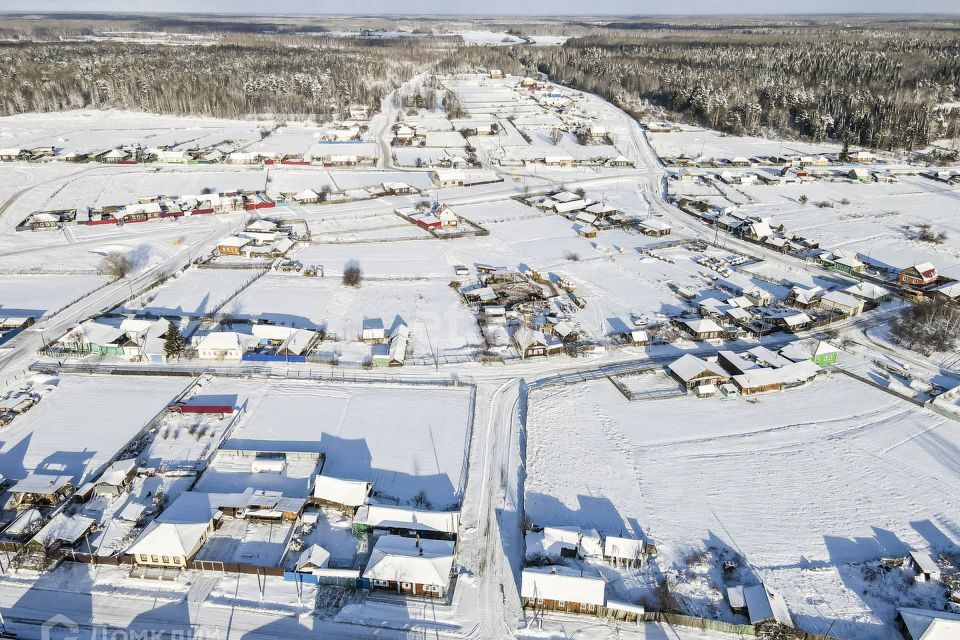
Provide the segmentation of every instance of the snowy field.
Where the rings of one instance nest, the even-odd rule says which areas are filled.
[[[960,278],[960,219],[955,214],[958,190],[922,177],[903,176],[896,184],[852,183],[847,180],[773,186],[756,185],[738,187],[754,201],[741,208],[745,213],[769,217],[785,226],[789,231],[819,242],[825,248],[859,252],[873,261],[899,269],[925,261],[933,262],[944,275]],[[925,223],[931,225],[934,233],[945,232],[948,239],[942,246],[910,239],[912,234],[903,227],[913,227]],[[821,208],[813,203],[830,202],[833,207]],[[810,200],[805,206],[799,200],[804,194]]]
[[[775,140],[756,137],[727,135],[716,131],[694,128],[690,130],[668,133],[649,133],[648,137],[655,151],[662,157],[677,157],[683,155],[694,158],[704,156],[711,158],[731,158],[739,156],[752,157],[791,154],[814,155],[839,152],[840,147],[832,144],[822,143],[813,144],[794,140]]]
[[[169,145],[184,149],[217,145],[227,141],[246,141],[259,140],[261,123],[253,121],[221,120],[210,118],[194,118],[167,116],[112,110],[76,110],[57,113],[55,118],[47,114],[23,114],[0,118],[0,141],[3,147],[26,147],[54,146],[60,153],[101,151],[127,144],[143,144],[151,147]]]
[[[55,311],[106,283],[109,278],[95,275],[59,275],[0,275],[0,316],[30,316],[38,318]]]
[[[440,242],[431,240],[384,243],[350,244],[316,244],[301,247],[291,256],[303,264],[322,265],[327,276],[339,276],[347,265],[355,263],[361,267],[365,278],[378,278],[389,279],[449,275],[454,262],[445,260]],[[412,236],[416,227],[410,223]]]
[[[203,193],[206,188],[216,193],[234,190],[265,190],[267,171],[243,166],[221,165],[156,166],[138,165],[134,166],[97,166],[85,175],[78,176],[56,191],[43,205],[44,209],[80,208],[127,204],[137,202],[138,198],[157,195],[174,196]]]
[[[235,397],[235,404],[246,413],[224,445],[224,449],[321,452],[326,454],[323,475],[371,481],[375,490],[406,503],[422,489],[435,508],[444,508],[458,501],[462,494],[468,438],[470,392],[464,389],[365,385],[356,387],[313,383],[279,382],[266,387],[262,382],[219,379],[204,388],[207,394]]]
[[[481,342],[475,318],[448,285],[449,280],[440,278],[389,280],[367,280],[358,288],[343,286],[339,277],[309,278],[303,276],[269,273],[261,278],[226,305],[224,311],[239,319],[268,319],[278,324],[310,329],[323,328],[343,342],[360,340],[364,319],[379,319],[388,330],[400,321],[408,325],[413,355],[425,356],[434,351],[447,352],[477,347]]]
[[[120,312],[131,312],[160,315],[186,316],[200,316],[212,313],[223,303],[233,296],[238,289],[257,275],[258,271],[243,269],[205,269],[191,268],[157,288],[150,291],[141,298],[122,308]]]
[[[802,627],[823,633],[835,618],[834,636],[888,639],[894,604],[876,596],[864,596],[849,564],[905,553],[909,549],[950,550],[960,538],[959,468],[955,460],[960,444],[953,422],[837,374],[800,389],[743,400],[698,400],[688,397],[630,403],[607,380],[548,389],[532,395],[528,417],[526,512],[535,523],[592,527],[614,535],[621,531],[648,535],[658,543],[660,569],[676,564],[691,549],[720,544],[740,550],[760,578],[780,589]],[[616,586],[628,595],[638,587],[622,583]]]
[[[0,447],[0,474],[12,482],[21,479],[31,472],[70,475],[74,480],[74,486],[79,486],[98,471],[186,386],[188,379],[171,377],[97,376],[66,375],[54,382],[54,388],[45,395],[36,406],[3,429]]]

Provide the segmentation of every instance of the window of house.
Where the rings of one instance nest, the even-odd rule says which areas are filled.
[[[169,556],[162,556],[162,562],[166,564],[169,564],[170,562]]]
[[[541,598],[537,598],[536,601],[536,605],[541,606],[544,604],[544,600]]]
[[[180,563],[180,557],[178,556],[172,556],[171,559],[173,563],[178,564]]]
[[[151,557],[151,561],[156,563],[157,561],[158,563],[159,559],[157,555],[152,555]]]
[[[377,579],[374,579],[373,582],[374,586],[383,587],[389,586],[389,581]]]
[[[435,593],[439,593],[440,589],[441,588],[437,585],[425,585],[424,587],[424,591],[429,592]]]
[[[588,611],[588,605],[584,603],[581,603],[580,606],[580,611]]]
[[[140,554],[140,558],[141,562],[147,562],[148,560],[148,555],[146,554]]]
[[[409,582],[402,582],[401,585],[403,589],[408,589],[412,588],[412,584]]]
[[[557,604],[557,608],[564,609],[566,608],[566,604],[565,601],[558,601]]]

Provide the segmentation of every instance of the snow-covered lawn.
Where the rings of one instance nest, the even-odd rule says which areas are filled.
[[[40,274],[36,275],[0,275],[0,316],[30,316],[38,318],[55,311],[106,283],[108,278],[96,275],[65,275]]]
[[[679,562],[688,550],[721,543],[741,552],[760,578],[779,589],[807,629],[824,632],[832,619],[846,619],[845,637],[886,638],[881,626],[892,623],[893,606],[877,597],[863,596],[845,564],[903,554],[909,549],[949,550],[960,532],[960,466],[956,465],[960,439],[953,422],[836,373],[797,390],[736,400],[698,400],[691,397],[629,402],[607,381],[551,388],[532,394],[528,417],[526,512],[534,523],[591,527],[616,535],[622,531],[650,536],[659,546],[658,564],[663,570]]]
[[[654,150],[662,157],[677,157],[683,155],[693,158],[704,156],[712,158],[731,158],[739,156],[752,157],[790,154],[815,155],[840,152],[839,146],[823,143],[813,144],[800,141],[786,140],[782,141],[748,136],[732,136],[708,129],[691,128],[693,129],[669,133],[649,133],[649,138]]]
[[[778,223],[783,223],[788,231],[820,242],[822,247],[829,249],[839,248],[864,255],[872,261],[899,268],[926,261],[934,263],[943,274],[960,277],[960,220],[955,214],[960,191],[925,178],[904,176],[899,183],[892,184],[837,182],[740,187],[755,202],[741,208],[747,213],[771,218]],[[934,233],[945,232],[948,240],[941,245],[913,240],[906,226],[914,229],[922,223],[930,224]],[[823,201],[830,202],[831,207],[822,208],[814,205]],[[805,195],[810,201],[804,205],[798,200]]]
[[[88,375],[67,375],[60,378],[55,387],[36,406],[3,429],[0,447],[0,474],[12,482],[21,479],[31,472],[70,475],[76,487],[87,480],[103,466],[189,383],[186,378]]]
[[[211,313],[221,304],[233,296],[238,289],[257,275],[258,271],[242,269],[205,269],[191,268],[157,288],[146,293],[143,297],[128,304],[123,308],[123,312],[138,312],[152,314],[178,316],[182,315],[199,316]]]
[[[205,393],[216,395],[236,395],[236,405],[243,408],[245,415],[224,445],[225,449],[323,452],[326,457],[323,475],[371,481],[377,491],[406,503],[422,490],[436,509],[455,504],[461,495],[469,424],[470,392],[459,388],[414,387],[370,385],[356,386],[329,385],[306,382],[277,382],[267,386],[258,381],[217,379],[205,388]]]

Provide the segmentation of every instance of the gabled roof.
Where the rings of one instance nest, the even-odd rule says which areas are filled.
[[[315,498],[350,507],[358,507],[364,505],[373,483],[364,481],[350,480],[321,475],[316,478],[313,494]]]
[[[793,623],[785,601],[779,593],[763,584],[743,588],[751,625],[767,621],[774,621],[793,628]]]
[[[523,598],[554,600],[603,606],[605,599],[605,581],[598,573],[592,574],[562,566],[546,566],[542,567],[529,567],[522,570],[521,594]]]
[[[688,320],[683,322],[689,329],[695,333],[701,333],[722,332],[723,328],[713,320],[708,318],[700,318],[702,319]]]
[[[460,511],[432,511],[385,505],[364,505],[359,508],[354,519],[354,523],[366,525],[372,528],[379,528],[402,529],[437,532],[455,534],[458,528]]]
[[[935,574],[940,573],[940,569],[928,553],[916,551],[911,551],[910,556],[914,564],[924,573],[930,573]]]
[[[200,350],[239,350],[243,351],[256,343],[256,337],[235,332],[211,332],[202,338],[196,347]]]
[[[520,350],[524,351],[535,344],[546,345],[546,340],[543,333],[524,324],[519,327],[514,333],[513,338]]]
[[[331,554],[325,549],[319,545],[313,544],[303,550],[298,559],[296,566],[296,571],[301,571],[305,569],[320,568],[326,567],[329,562]]]
[[[94,526],[95,520],[91,518],[77,515],[69,516],[62,512],[55,516],[36,534],[32,540],[48,548],[57,543],[74,544]]]
[[[60,490],[69,485],[72,481],[71,476],[63,475],[50,475],[44,474],[32,473],[16,483],[10,490],[13,493],[24,493],[51,494]]]
[[[135,469],[137,460],[134,458],[119,460],[110,465],[95,483],[97,485],[107,485],[118,486],[122,485],[130,474]]]
[[[603,556],[626,559],[638,559],[642,557],[645,549],[645,541],[640,539],[615,536],[607,536],[604,540],[604,549]]]
[[[822,300],[827,301],[840,306],[852,308],[856,307],[862,304],[862,302],[856,298],[840,291],[832,291],[822,296]]]
[[[133,544],[127,549],[127,553],[136,555],[141,554],[167,556],[175,556],[189,558],[196,547],[206,534],[209,522],[197,523],[181,523],[161,522],[155,521],[151,522]]]
[[[428,585],[437,585],[446,589],[450,582],[450,575],[454,561],[454,543],[449,541],[408,538],[394,535],[383,535],[378,538],[372,551],[366,568],[363,573],[363,577],[370,580],[381,580]]]
[[[668,368],[676,375],[686,382],[689,381],[703,373],[712,376],[728,377],[728,375],[719,365],[708,362],[692,354],[686,354],[668,365]]]
[[[912,640],[954,640],[960,636],[960,614],[912,608],[900,608],[898,611],[909,635]]]

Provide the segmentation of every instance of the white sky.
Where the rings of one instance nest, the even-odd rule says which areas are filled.
[[[781,14],[926,13],[960,13],[960,2],[953,0],[850,0],[843,2],[832,0],[806,0],[800,3],[781,0],[738,0],[734,2],[715,0],[691,0],[681,3],[658,0],[597,0],[588,4],[578,0],[487,0],[481,2],[458,0],[275,0],[267,5],[260,0],[130,0],[0,0],[0,11],[82,11],[226,13],[379,14],[405,15],[410,16],[422,14],[503,15],[588,15],[653,15]],[[269,13],[263,10],[269,5]]]

